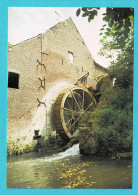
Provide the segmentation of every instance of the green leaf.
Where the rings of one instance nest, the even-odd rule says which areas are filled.
[[[98,14],[97,10],[93,10],[93,14],[96,15]]]
[[[88,18],[88,22],[92,21],[91,20],[90,15]]]
[[[85,13],[84,14],[83,12],[82,17],[85,17],[89,15],[89,13],[87,12]]]
[[[93,20],[94,19],[94,15],[90,15],[90,19]]]
[[[109,28],[105,29],[109,32],[111,32],[111,28]]]
[[[111,35],[107,32],[105,32],[105,35],[107,36]]]
[[[104,30],[104,28],[101,28],[100,31]]]
[[[103,36],[103,39],[107,39],[107,36]]]
[[[76,12],[76,15],[79,16],[81,11],[80,7]]]
[[[8,44],[8,48],[11,48],[13,46],[9,41]]]
[[[108,21],[108,17],[106,15],[103,19],[104,21]]]
[[[82,10],[82,11],[86,12],[87,10],[88,9],[83,7]]]

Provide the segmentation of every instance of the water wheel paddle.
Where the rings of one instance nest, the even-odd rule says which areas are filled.
[[[96,105],[96,102],[92,94],[88,89],[80,87],[72,87],[74,88],[67,89],[61,92],[56,100],[53,111],[54,117],[54,123],[57,131],[60,135],[65,141],[69,141],[73,136],[78,127],[80,119],[89,111],[92,111]]]

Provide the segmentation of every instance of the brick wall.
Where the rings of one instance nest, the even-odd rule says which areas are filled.
[[[71,18],[63,22],[58,24],[50,29],[45,33],[37,36],[29,40],[23,42],[15,46],[9,50],[8,55],[8,72],[14,72],[19,74],[19,89],[8,88],[8,115],[7,122],[8,120],[7,134],[9,139],[15,139],[24,137],[25,143],[32,141],[34,133],[34,129],[39,129],[41,134],[46,137],[50,132],[51,130],[55,130],[52,120],[52,113],[53,105],[57,97],[63,89],[73,86],[77,81],[81,77],[88,72],[89,72],[88,82],[90,83],[94,82],[95,74],[100,74],[99,69],[95,70],[94,61],[88,49],[78,31]],[[73,63],[69,61],[68,55],[71,54],[73,58]]]

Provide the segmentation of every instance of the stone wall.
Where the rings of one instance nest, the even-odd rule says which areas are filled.
[[[84,154],[85,155],[94,155],[98,153],[99,145],[98,136],[97,134],[92,127],[91,111],[90,113],[87,112],[82,118],[79,125],[79,143],[80,153]]]
[[[94,76],[95,74],[94,79],[96,79],[97,81],[98,78],[104,75],[107,75],[108,74],[108,70],[95,62],[94,61],[95,67],[95,69]]]

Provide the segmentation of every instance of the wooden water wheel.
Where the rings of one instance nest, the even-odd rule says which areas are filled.
[[[96,105],[96,102],[92,94],[88,89],[80,87],[72,87],[74,88],[67,89],[61,92],[61,93],[56,100],[54,107],[53,113],[54,115],[54,123],[57,131],[65,141],[69,141],[73,136],[78,127],[80,119],[89,111],[92,111]]]

